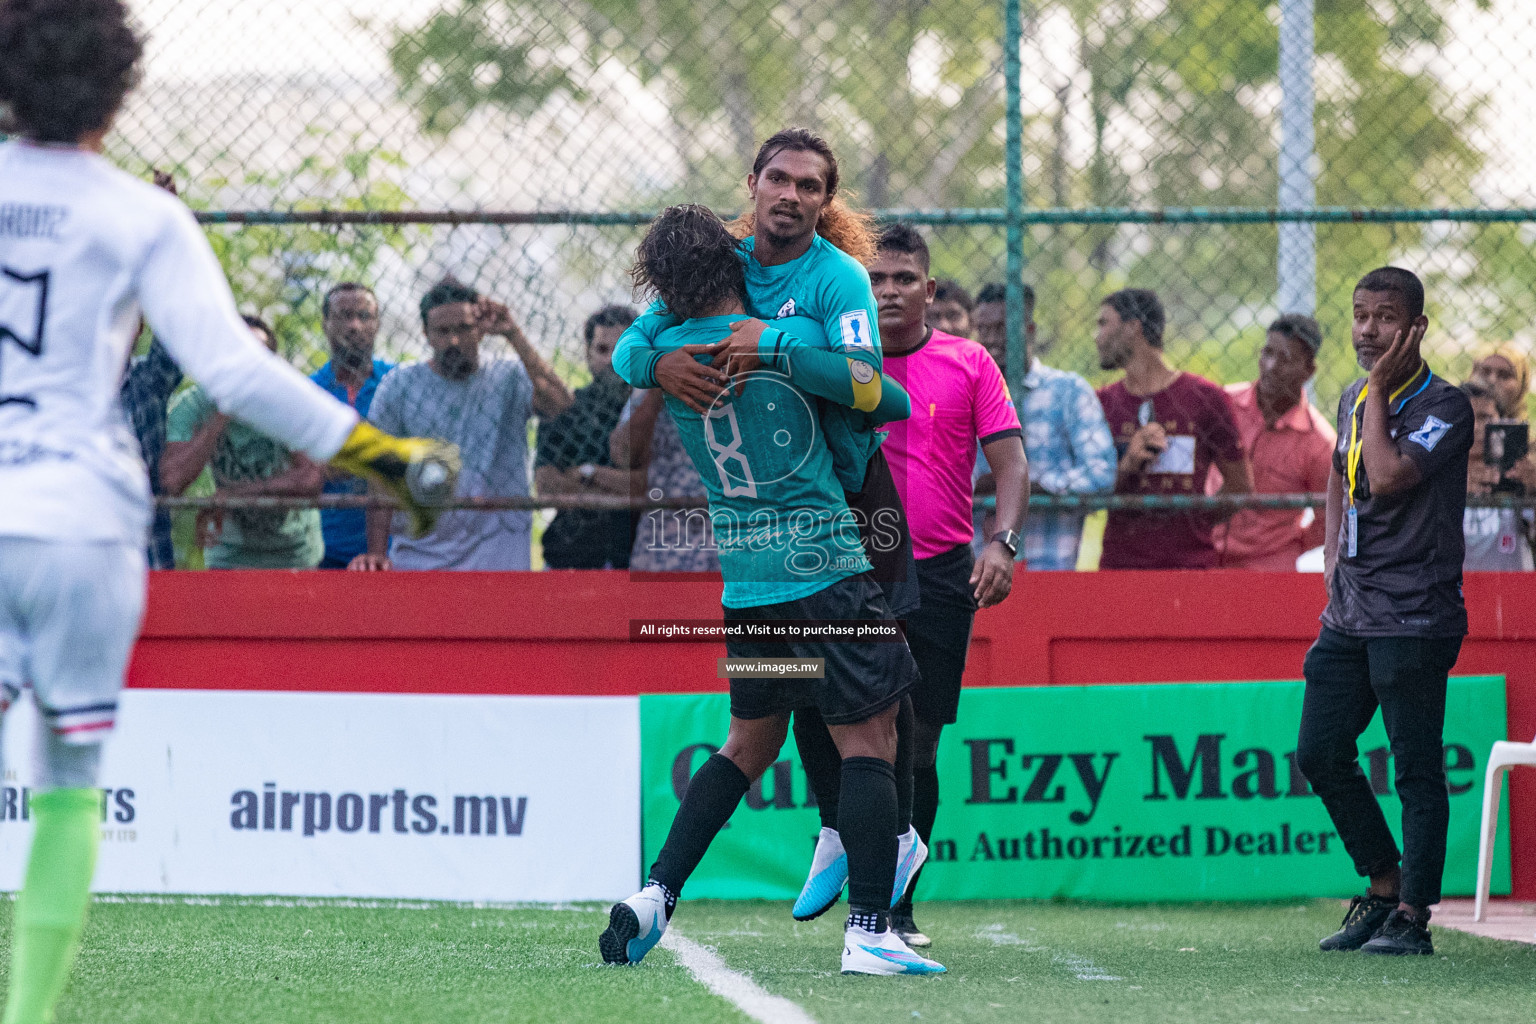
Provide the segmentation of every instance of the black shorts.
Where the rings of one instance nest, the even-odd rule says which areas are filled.
[[[845,492],[845,500],[858,517],[861,539],[872,568],[872,577],[884,593],[890,609],[898,618],[917,608],[920,600],[919,585],[907,515],[883,449],[877,448],[868,463],[862,490],[858,492]]]
[[[819,639],[800,641],[761,641],[728,639],[725,650],[729,658],[824,658],[825,677],[817,679],[734,678],[730,680],[731,716],[751,720],[789,713],[797,708],[816,707],[829,725],[845,725],[867,720],[897,702],[914,685],[918,669],[905,642],[843,642]],[[803,599],[743,609],[724,608],[724,620],[894,620],[879,586],[864,572],[841,580]]]
[[[920,607],[904,617],[907,640],[921,675],[911,694],[915,716],[929,724],[942,725],[955,722],[976,605],[970,580],[973,563],[970,546],[962,543],[949,551],[916,562],[922,599]]]

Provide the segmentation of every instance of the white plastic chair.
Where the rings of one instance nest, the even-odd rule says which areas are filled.
[[[1495,843],[1503,775],[1513,766],[1536,766],[1536,739],[1529,743],[1497,741],[1493,744],[1486,771],[1474,911],[1474,921],[1482,922],[1490,887],[1491,866]]]

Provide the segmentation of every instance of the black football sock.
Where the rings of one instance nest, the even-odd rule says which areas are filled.
[[[842,759],[818,710],[812,709],[796,709],[793,718],[793,731],[802,766],[807,776],[809,787],[816,800],[823,828],[837,829]]]
[[[912,823],[925,845],[929,846],[931,855],[931,838],[939,801],[939,783],[936,764],[914,767],[913,778],[913,806]],[[921,867],[912,877],[902,902],[904,910],[911,911],[911,894],[915,893],[922,871]]]
[[[661,885],[676,898],[706,852],[714,837],[727,822],[748,789],[749,779],[729,758],[717,753],[709,758],[691,778],[664,845],[648,877]]]
[[[913,824],[914,806],[914,758],[913,735],[915,724],[915,717],[910,696],[903,696],[896,719],[897,741],[894,769],[897,790],[897,820],[896,833],[898,837],[904,835]]]
[[[852,909],[849,913],[845,923],[845,927],[857,926],[876,934],[885,932],[889,926],[889,913],[882,910],[872,910]]]
[[[896,825],[896,784],[892,764],[878,758],[852,757],[842,761],[838,829],[847,855],[849,876],[848,898],[851,909],[864,913],[888,911],[895,879],[897,846]]]

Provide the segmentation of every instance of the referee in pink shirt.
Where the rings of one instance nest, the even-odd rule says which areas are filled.
[[[915,715],[911,759],[911,822],[926,848],[938,808],[937,749],[943,725],[954,723],[975,611],[999,603],[1009,595],[1028,498],[1028,472],[1019,419],[998,366],[981,344],[930,328],[924,320],[935,289],[927,244],[914,227],[896,222],[882,230],[875,262],[867,268],[877,304],[885,373],[906,387],[912,403],[912,417],[885,425],[889,434],[882,447],[907,513],[916,561],[920,605],[904,618],[907,641],[921,674],[910,694]],[[822,811],[838,797],[838,763],[820,756],[814,717],[795,714],[796,744]],[[973,515],[972,482],[978,441],[997,479],[996,531],[978,559],[972,558]],[[912,895],[918,881],[915,874],[891,916],[891,927],[912,947],[932,944],[913,922]]]

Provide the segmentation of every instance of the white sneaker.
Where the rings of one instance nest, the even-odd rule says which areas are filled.
[[[914,828],[910,827],[899,839],[895,881],[890,905],[893,909],[901,900],[914,876],[926,861],[928,849]]]
[[[604,961],[611,964],[636,964],[660,941],[668,925],[665,894],[659,886],[649,883],[638,893],[611,907],[609,927],[600,936],[599,945]]]
[[[855,925],[846,927],[841,965],[843,974],[894,975],[921,975],[945,973],[945,967],[914,952],[891,930],[876,934]]]
[[[806,921],[819,917],[839,901],[848,878],[847,858],[837,829],[822,827],[818,838],[809,875],[791,911],[795,920]]]

